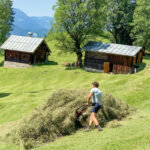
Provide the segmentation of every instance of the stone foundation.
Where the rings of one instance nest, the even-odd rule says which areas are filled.
[[[4,63],[4,67],[11,68],[25,68],[32,67],[32,65],[21,63],[8,61],[5,61]]]
[[[85,70],[91,72],[103,73],[105,71],[101,70],[90,68],[85,67]]]

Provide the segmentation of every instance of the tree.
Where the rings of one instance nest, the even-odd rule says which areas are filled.
[[[145,49],[149,50],[150,52],[150,1],[148,0],[137,0],[137,6],[134,13],[134,20],[132,25],[134,26],[132,34],[132,38],[136,40],[135,41],[134,43],[141,46]]]
[[[14,16],[13,18],[14,13],[12,7],[12,1],[10,0],[0,0],[0,43],[4,41],[5,41],[6,38],[9,33],[12,29],[12,25],[14,20]]]
[[[81,48],[85,43],[88,38],[92,35],[96,35],[101,34],[104,28],[105,18],[105,1],[103,0],[58,0],[56,5],[55,8],[56,11],[54,16],[55,20],[55,23],[52,28],[50,34],[54,35],[56,35],[52,37],[58,41],[57,46],[61,49],[67,51],[76,53],[77,57],[77,64],[82,67],[82,52]]]
[[[136,3],[135,2],[134,0],[108,0],[108,11],[107,24],[107,28],[109,32],[111,32],[114,38],[114,42],[120,44],[125,44],[132,45],[133,41],[133,40],[130,35],[133,28],[134,27],[130,24],[133,22],[133,15],[135,8]]]

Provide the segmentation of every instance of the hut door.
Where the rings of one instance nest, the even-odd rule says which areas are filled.
[[[31,64],[34,64],[34,55],[31,55],[30,60],[31,58]]]
[[[110,63],[109,62],[105,62],[104,65],[104,73],[109,73],[110,71]]]
[[[109,72],[113,72],[113,63],[110,63],[110,68]]]

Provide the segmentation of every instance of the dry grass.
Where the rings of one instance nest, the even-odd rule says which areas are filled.
[[[16,144],[20,144],[20,146],[26,149],[31,149],[31,148],[40,146],[42,144],[53,141],[59,137],[72,134],[72,133],[76,132],[79,128],[84,127],[86,126],[89,118],[90,110],[90,106],[87,111],[80,117],[79,121],[77,121],[76,114],[76,109],[85,103],[88,94],[88,90],[83,89],[79,90],[64,90],[62,89],[52,94],[52,95],[44,105],[35,109],[32,114],[31,114],[26,118],[22,120],[19,124],[11,133],[7,134],[7,139],[11,139],[13,143],[16,142]],[[115,98],[108,94],[104,94],[106,95],[103,95],[103,110],[98,113],[98,117],[101,125],[105,126],[107,122],[115,119],[120,120],[128,115],[131,111],[131,110],[128,105],[124,102]]]

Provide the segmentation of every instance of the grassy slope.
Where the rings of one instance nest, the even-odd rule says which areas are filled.
[[[115,96],[125,100],[129,104],[139,109],[138,113],[134,116],[121,122],[122,126],[118,128],[107,128],[101,133],[97,133],[95,130],[90,133],[85,133],[81,131],[73,135],[59,139],[56,141],[37,149],[40,150],[92,150],[90,149],[103,150],[149,150],[150,144],[150,136],[149,132],[150,128],[149,126],[150,122],[149,118],[150,108],[150,57],[145,57],[144,61],[147,65],[147,67],[136,75],[114,75],[94,73],[87,72],[83,70],[78,69],[72,70],[67,70],[60,64],[65,61],[70,62],[75,61],[75,56],[69,54],[61,56],[58,55],[56,50],[53,48],[53,53],[49,60],[54,61],[50,65],[40,66],[36,66],[31,68],[25,69],[11,69],[0,67],[0,125],[0,137],[10,126],[10,122],[18,120],[24,117],[32,111],[34,107],[39,105],[45,101],[53,91],[62,88],[91,88],[90,85],[93,80],[99,81],[103,92],[111,93]],[[9,145],[3,142],[0,142],[0,150],[9,150],[7,149],[19,150],[20,148],[15,146]],[[6,125],[5,130],[1,127]],[[59,65],[54,65],[56,61]],[[0,61],[1,62],[3,58],[1,56]],[[52,43],[50,47],[53,47]]]

